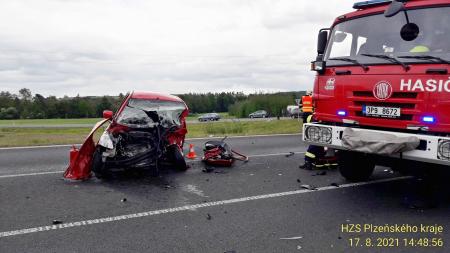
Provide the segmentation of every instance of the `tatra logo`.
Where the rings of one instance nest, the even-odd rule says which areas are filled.
[[[326,83],[325,88],[324,86],[325,90],[334,90],[335,88],[335,78],[329,78]]]
[[[375,97],[376,98],[380,100],[385,100],[391,97],[393,89],[390,83],[386,81],[380,81],[375,85],[373,90],[373,94]]]

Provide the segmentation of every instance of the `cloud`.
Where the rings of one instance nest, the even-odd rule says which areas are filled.
[[[0,2],[0,90],[16,92],[23,87],[29,88],[35,93],[46,95],[113,95],[135,89],[173,93],[231,91],[282,91],[311,89],[314,73],[309,71],[309,63],[315,56],[316,35],[319,28],[330,26],[335,17],[350,10],[351,2],[342,5],[343,1],[253,0],[244,1],[198,0],[186,1],[178,0],[156,1],[134,0],[95,0],[87,1],[49,0],[33,1],[18,0]]]

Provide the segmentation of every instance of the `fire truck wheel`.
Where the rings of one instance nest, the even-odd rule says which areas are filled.
[[[102,154],[103,150],[102,147],[97,147],[93,155],[92,164],[92,170],[97,178],[108,178],[110,177],[110,173],[105,167],[105,165],[103,161],[102,160]]]
[[[374,171],[375,165],[372,158],[368,155],[363,153],[358,152],[344,151],[339,151],[339,169],[342,176],[348,180],[353,182],[364,181],[368,180]]]

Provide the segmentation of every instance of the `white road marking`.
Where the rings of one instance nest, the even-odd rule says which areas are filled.
[[[9,178],[18,177],[31,176],[42,175],[53,174],[62,173],[65,171],[50,171],[46,172],[42,172],[30,173],[20,174],[4,175],[0,175],[0,178]]]
[[[6,147],[0,148],[0,150],[7,150],[26,149],[33,149],[44,148],[65,147],[70,147],[74,145],[77,146],[81,146],[81,144],[60,144],[58,145],[53,145],[33,146],[12,147]],[[239,136],[230,136],[226,138],[228,139],[241,138],[245,138],[266,137],[270,137],[275,136],[273,137],[282,136],[300,136],[303,134],[299,133],[294,133],[296,134],[283,134],[263,135],[259,135]],[[224,137],[217,136],[215,137],[210,137],[190,138],[186,139],[185,141],[201,140],[218,139],[223,139]]]
[[[304,238],[301,236],[297,236],[299,237],[294,237],[284,238],[280,238],[280,240],[296,240]]]
[[[12,178],[16,177],[33,176],[43,175],[52,174],[62,173],[65,171],[48,171],[44,172],[29,173],[19,174],[14,174],[4,175],[0,175],[0,178]],[[250,158],[255,157],[259,157],[276,156],[287,155],[291,153],[289,152],[285,152],[287,153],[277,153],[263,154],[253,155],[247,156]],[[191,160],[187,160],[189,161],[194,162],[201,162],[201,159],[195,159]],[[306,152],[304,152],[291,152],[297,154],[302,154]]]
[[[0,238],[27,234],[61,229],[68,228],[72,228],[117,221],[165,214],[210,207],[219,206],[250,201],[257,200],[268,199],[301,194],[321,191],[334,190],[342,188],[354,187],[358,186],[402,180],[411,178],[413,177],[408,176],[392,178],[371,181],[367,182],[353,183],[340,185],[340,187],[331,186],[321,187],[314,190],[308,190],[306,189],[276,193],[260,195],[238,198],[191,205],[187,205],[173,208],[162,209],[124,215],[107,217],[95,219],[72,222],[56,225],[36,227],[2,232],[0,232]]]
[[[288,155],[293,154],[291,153],[298,154],[303,154],[306,152],[304,151],[300,151],[296,152],[292,152],[278,153],[263,154],[251,155],[250,154],[249,158],[254,157],[260,157],[271,156]]]
[[[46,148],[63,147],[70,147],[74,145],[77,146],[81,146],[81,144],[62,144],[58,145],[49,145],[35,146],[31,146],[13,147],[4,147],[0,148],[0,150],[9,150],[26,149],[33,149]]]

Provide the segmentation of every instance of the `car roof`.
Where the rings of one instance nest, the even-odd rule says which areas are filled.
[[[143,91],[133,91],[130,96],[135,99],[139,99],[158,100],[168,101],[179,102],[184,102],[181,98],[172,95],[155,92]]]

